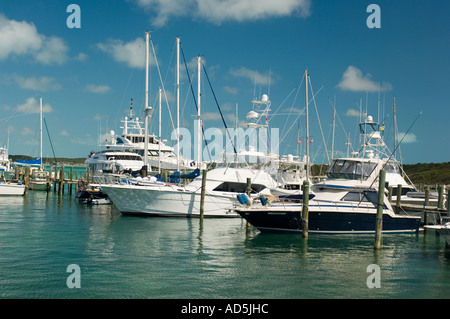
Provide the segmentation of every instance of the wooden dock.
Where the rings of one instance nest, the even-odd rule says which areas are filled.
[[[73,172],[73,166],[60,167],[56,167],[52,170],[48,171],[46,192],[48,192],[52,190],[57,193],[61,195],[64,193],[64,189],[67,188],[68,194],[76,193],[78,190],[78,185],[80,180],[84,180],[84,175],[79,177],[79,174]],[[26,191],[28,191],[31,179],[32,167],[22,167],[24,168],[15,167],[15,177],[10,181],[19,181],[23,182],[26,186]],[[70,169],[66,172],[66,168]],[[69,176],[66,178],[66,174]]]

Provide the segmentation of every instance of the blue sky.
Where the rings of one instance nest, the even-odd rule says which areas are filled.
[[[378,121],[378,113],[386,122],[386,142],[392,146],[392,100],[396,98],[398,131],[405,133],[419,114],[423,112],[401,144],[402,161],[406,163],[449,161],[448,125],[450,116],[449,99],[446,95],[450,86],[449,1],[369,1],[353,0],[339,1],[293,0],[264,1],[256,0],[124,0],[104,1],[92,0],[52,1],[5,0],[0,3],[0,144],[9,146],[10,154],[38,155],[39,97],[43,97],[45,117],[56,157],[86,157],[90,151],[98,149],[99,137],[112,129],[119,133],[120,119],[127,114],[132,98],[137,116],[142,117],[145,85],[144,53],[145,31],[152,31],[152,40],[169,99],[170,110],[175,117],[175,37],[179,35],[191,75],[196,80],[194,61],[197,55],[202,56],[216,96],[229,126],[234,126],[235,108],[238,104],[239,120],[244,120],[254,98],[268,93],[276,116],[270,117],[270,126],[279,128],[283,140],[279,148],[282,154],[297,153],[297,133],[296,114],[305,107],[302,78],[305,68],[309,71],[316,102],[310,105],[311,158],[317,163],[325,162],[323,138],[331,150],[332,105],[335,101],[338,116],[335,139],[335,156],[346,155],[345,133],[350,135],[354,149],[358,149],[357,128],[360,106]],[[211,90],[202,74],[202,107],[205,127],[223,128]],[[195,111],[185,70],[182,64],[181,93],[183,116],[181,125],[192,130]],[[80,5],[81,28],[68,28],[66,21],[70,14],[65,9],[72,3]],[[371,3],[380,6],[381,28],[368,28],[366,21],[370,14],[366,10]],[[157,90],[160,84],[156,67],[152,62],[150,81],[150,104],[155,105]],[[163,110],[163,136],[170,141],[171,125],[166,105]],[[48,140],[44,134],[44,157],[53,156]],[[153,114],[150,132],[157,133],[157,117]],[[323,131],[322,137],[317,114]],[[304,136],[304,126],[299,135]]]

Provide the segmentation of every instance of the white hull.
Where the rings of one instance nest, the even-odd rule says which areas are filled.
[[[446,223],[445,225],[428,225],[424,226],[424,228],[429,229],[433,229],[437,231],[438,231],[438,233],[444,237],[446,241],[446,244],[449,248],[450,246],[450,223]]]
[[[171,216],[196,217],[200,217],[200,203],[201,195],[200,191],[184,191],[184,188],[173,186],[139,186],[117,185],[107,185],[102,187],[103,190],[117,207],[121,213],[125,214],[144,215]],[[240,217],[235,213],[230,213],[228,210],[233,208],[237,203],[236,193],[227,195],[221,194],[213,194],[213,192],[207,192],[204,199],[204,217]]]
[[[0,195],[3,196],[20,196],[24,195],[25,191],[25,185],[21,184],[15,184],[5,183],[1,183],[0,186]]]
[[[50,188],[50,184],[46,181],[30,181],[29,185],[29,189],[37,191],[48,191]]]

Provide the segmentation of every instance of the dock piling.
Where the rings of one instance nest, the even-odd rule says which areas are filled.
[[[305,239],[306,238],[308,237],[309,225],[308,227],[309,219],[309,181],[305,180],[303,183],[303,198],[302,203],[303,201],[302,210],[302,235]]]
[[[202,181],[201,192],[200,209],[200,219],[203,220],[204,214],[204,201],[206,185],[206,181],[207,171],[205,170],[203,170],[202,175]]]
[[[384,203],[384,199],[385,177],[386,173],[385,169],[380,171],[379,180],[379,186],[378,195],[377,210],[375,230],[375,240],[374,249],[376,250],[380,250],[381,248],[381,241],[382,225],[383,209]],[[397,193],[397,203],[399,203],[398,197],[399,199],[401,194],[401,185],[399,185],[400,189]]]

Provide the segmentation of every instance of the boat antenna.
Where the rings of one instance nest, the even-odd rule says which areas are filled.
[[[418,119],[422,114],[423,112],[421,111],[416,117],[415,119],[406,132],[402,138],[396,146],[393,151],[389,157],[386,161],[381,168],[382,171],[386,165],[390,160],[393,156],[395,152],[402,142],[409,132],[410,130]],[[373,185],[377,179],[374,179],[370,186],[369,185],[368,189],[372,188]],[[359,206],[362,201],[362,197],[360,200],[360,201],[357,206]]]

